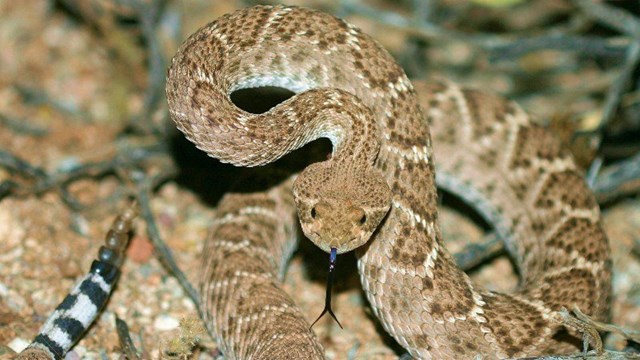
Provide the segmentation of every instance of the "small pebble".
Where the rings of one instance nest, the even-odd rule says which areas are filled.
[[[80,360],[81,358],[80,356],[76,351],[72,350],[73,351],[69,351],[65,356],[65,360]]]
[[[18,337],[19,338],[14,338],[12,341],[7,344],[9,348],[10,348],[17,353],[19,353],[25,349],[31,343],[26,340]]]
[[[156,330],[163,331],[168,331],[176,329],[179,325],[179,321],[176,319],[170,316],[166,315],[161,315],[157,317],[156,318],[154,322],[154,327]]]
[[[135,262],[141,264],[146,263],[152,258],[154,248],[152,244],[148,238],[141,236],[137,236],[132,238],[131,242],[127,250],[127,257],[131,259]]]

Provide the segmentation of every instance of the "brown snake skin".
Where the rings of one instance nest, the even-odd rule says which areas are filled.
[[[295,244],[296,209],[305,234],[325,251],[334,246],[340,253],[355,248],[362,285],[374,312],[388,332],[416,359],[506,358],[575,351],[581,341],[564,328],[557,312],[561,307],[577,308],[598,319],[606,318],[610,293],[610,266],[608,242],[601,226],[598,205],[568,153],[543,129],[530,123],[527,115],[513,102],[445,82],[418,85],[415,90],[402,70],[378,43],[341,19],[303,8],[258,6],[224,16],[197,31],[180,47],[168,71],[167,94],[171,114],[179,129],[202,150],[224,162],[248,166],[266,164],[315,139],[329,137],[334,147],[330,160],[307,167],[295,181],[291,179],[265,193],[229,194],[223,199],[203,255],[202,301],[207,323],[227,359],[322,359],[323,351],[300,310],[279,287],[279,279]],[[476,287],[456,265],[443,244],[437,220],[437,193],[429,127],[435,144],[439,185],[454,192],[478,209],[505,241],[519,268],[522,283],[514,294],[497,293]],[[291,89],[296,95],[265,113],[254,115],[237,108],[228,97],[234,90],[268,85]]]

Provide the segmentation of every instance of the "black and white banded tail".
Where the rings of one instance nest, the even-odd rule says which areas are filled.
[[[124,250],[127,244],[133,220],[137,215],[133,204],[116,218],[106,236],[105,243],[99,250],[98,259],[93,261],[90,271],[81,279],[50,316],[30,345],[18,355],[17,359],[62,359],[69,350],[82,336],[86,330],[97,317],[107,301],[120,273],[119,268],[123,261]]]

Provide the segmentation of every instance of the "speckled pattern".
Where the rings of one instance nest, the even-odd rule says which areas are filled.
[[[347,23],[320,12],[300,8],[263,6],[245,9],[223,17],[197,31],[181,46],[168,71],[167,94],[171,114],[181,131],[201,149],[222,161],[249,166],[266,164],[318,137],[330,138],[334,147],[331,159],[303,170],[292,186],[289,181],[265,194],[242,194],[230,200],[233,209],[220,211],[204,257],[202,300],[210,331],[218,338],[221,349],[229,359],[300,359],[323,358],[322,351],[297,309],[275,280],[288,258],[294,238],[288,230],[295,225],[295,206],[306,235],[323,249],[337,247],[342,253],[356,247],[362,284],[376,316],[391,335],[417,359],[458,359],[482,354],[491,359],[574,351],[582,344],[572,331],[565,330],[556,313],[560,308],[577,306],[584,312],[600,319],[607,317],[610,288],[609,246],[601,227],[599,208],[567,153],[544,130],[531,124],[526,114],[513,102],[444,82],[419,85],[416,92],[402,70],[379,44]],[[456,265],[444,247],[437,222],[435,169],[428,128],[432,127],[438,168],[438,184],[456,193],[477,208],[494,225],[521,268],[521,287],[512,295],[478,289]],[[254,115],[237,108],[228,97],[233,90],[267,85],[284,87],[298,94],[263,114]],[[212,248],[223,249],[224,256],[216,255]]]

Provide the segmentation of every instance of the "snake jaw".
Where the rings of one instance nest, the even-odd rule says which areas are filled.
[[[319,248],[328,253],[334,248],[340,254],[350,251],[365,244],[370,238],[380,221],[380,214],[366,211],[358,207],[350,208],[345,211],[345,206],[342,201],[330,199],[308,204],[301,201],[298,207],[298,212],[303,232]],[[387,211],[384,208],[381,212],[385,215]],[[371,225],[367,222],[376,222]]]

